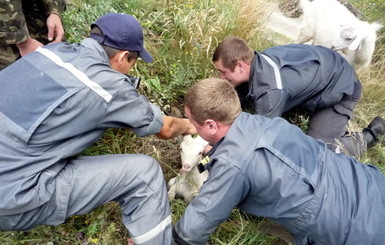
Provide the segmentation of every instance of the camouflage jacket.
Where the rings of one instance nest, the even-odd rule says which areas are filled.
[[[6,1],[0,1],[0,44],[12,44],[19,43],[26,40],[29,35],[25,16],[23,4],[28,5],[27,8],[39,6],[38,13],[47,17],[51,14],[56,14],[60,16],[65,8],[65,0],[31,0],[27,1],[17,0],[8,0]]]

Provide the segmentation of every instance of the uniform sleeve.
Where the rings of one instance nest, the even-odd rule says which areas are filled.
[[[287,92],[281,89],[276,89],[274,90],[269,90],[264,93],[254,100],[254,106],[256,115],[257,114],[263,115],[271,118],[276,117],[281,117],[284,112],[285,112],[285,108],[288,96]]]
[[[47,15],[52,14],[56,14],[60,16],[64,11],[66,7],[66,5],[65,0],[43,0],[43,2],[47,7],[46,6],[47,11]]]
[[[6,45],[18,43],[22,42],[26,40],[28,36],[28,31],[25,18],[22,9],[22,5],[21,0],[10,0],[8,1],[0,1],[0,44]]]
[[[186,209],[185,213],[175,226],[174,235],[175,242],[178,244],[189,244],[191,245],[206,244],[209,236],[221,222],[225,221],[230,214],[233,208],[241,202],[251,188],[245,177],[240,170],[228,164],[224,163],[216,162],[214,167],[210,171],[210,176],[201,189],[200,193],[190,204]]]
[[[134,131],[135,134],[141,137],[151,135],[158,133],[163,125],[163,114],[159,107],[149,102],[146,97],[138,94],[137,90],[130,85],[124,85],[114,97],[108,106],[101,126],[104,128],[128,128]]]

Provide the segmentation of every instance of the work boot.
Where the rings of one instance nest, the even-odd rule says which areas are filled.
[[[369,127],[364,128],[363,131],[364,138],[367,143],[367,148],[371,147],[375,145],[379,138],[379,136],[385,135],[385,120],[382,118],[378,116],[373,119],[373,121],[367,126]]]

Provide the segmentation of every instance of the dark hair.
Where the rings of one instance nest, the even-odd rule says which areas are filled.
[[[250,65],[254,56],[254,52],[243,39],[236,37],[227,37],[218,45],[213,54],[212,60],[214,63],[221,60],[223,66],[233,71],[234,71],[236,65],[238,61],[242,61]]]
[[[123,50],[116,49],[105,45],[101,43],[100,44],[107,54],[109,59],[115,56],[118,52],[122,51]],[[128,50],[129,53],[127,58],[129,62],[130,61],[133,59],[138,59],[139,55],[140,54],[136,51],[130,51]],[[101,36],[103,35],[103,33],[99,27],[95,25],[96,26],[93,26],[90,32]]]

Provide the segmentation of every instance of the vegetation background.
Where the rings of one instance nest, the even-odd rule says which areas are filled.
[[[167,115],[181,116],[183,97],[187,89],[198,80],[216,75],[211,60],[212,51],[225,36],[233,35],[246,39],[255,50],[260,51],[272,46],[283,44],[282,39],[274,39],[262,26],[268,15],[266,5],[272,1],[264,0],[129,0],[71,0],[64,15],[67,42],[79,42],[88,35],[89,25],[106,12],[122,12],[134,15],[144,27],[146,47],[154,57],[154,63],[148,64],[140,61],[130,74],[142,77],[140,92],[162,108]],[[86,215],[74,216],[67,219],[66,223],[55,227],[39,226],[29,231],[19,232],[0,232],[0,244],[40,245],[69,244],[89,245],[94,244],[127,244],[128,233],[122,224],[119,206],[115,203],[109,203]],[[151,155],[159,160],[167,180],[176,175],[179,170],[179,152],[177,140],[162,141],[154,137],[138,138],[130,131],[120,129],[108,130],[103,138],[85,151],[82,155],[94,155],[124,153],[141,153]],[[359,130],[367,125],[375,115],[385,116],[384,106],[385,102],[385,35],[383,29],[379,36],[371,68],[359,75],[364,87],[363,94],[350,127]],[[273,245],[286,243],[277,237],[262,233],[259,228],[260,222],[269,222],[262,218],[250,216],[235,209],[229,219],[220,226],[210,238],[209,244],[231,244],[235,245],[258,244]],[[349,2],[364,14],[362,19],[370,21],[378,21],[384,24],[385,2],[381,0],[350,0]],[[360,160],[366,163],[372,163],[385,172],[385,146],[377,145],[369,150]],[[173,213],[173,222],[177,221],[187,205],[179,199],[171,202]],[[306,130],[307,117],[292,115],[288,119]],[[285,4],[285,0],[275,0]]]

